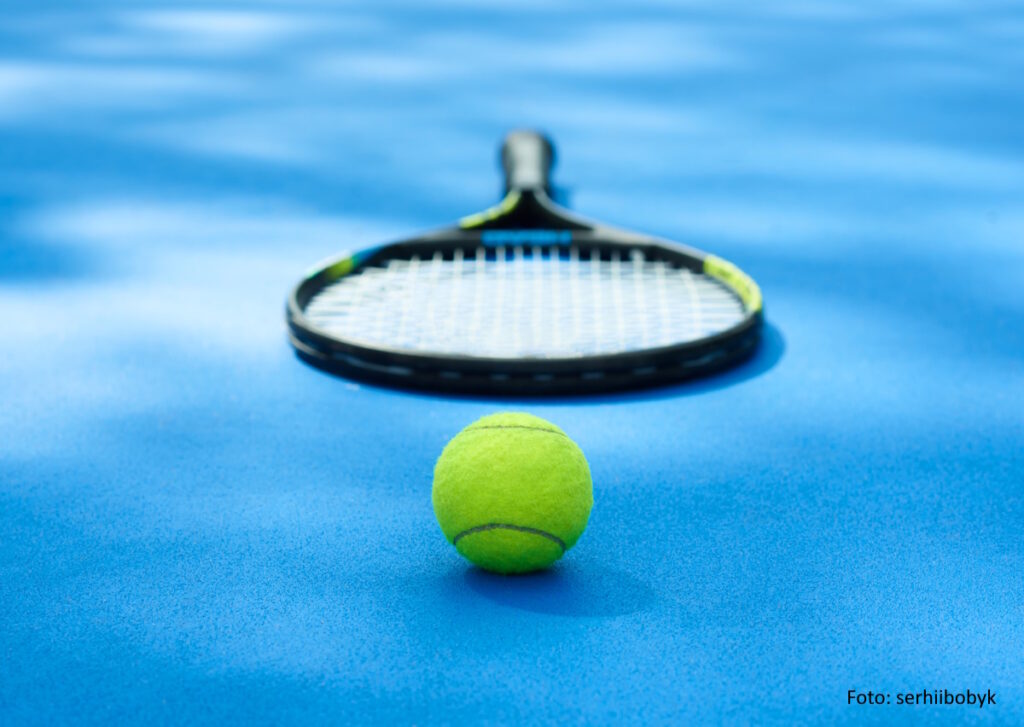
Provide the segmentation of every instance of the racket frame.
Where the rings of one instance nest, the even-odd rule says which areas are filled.
[[[291,343],[301,358],[319,368],[351,378],[396,386],[464,393],[530,395],[588,393],[662,384],[720,371],[749,357],[758,345],[763,319],[763,305],[759,287],[749,276],[727,260],[670,241],[591,222],[560,207],[549,199],[549,172],[554,150],[546,139],[531,132],[514,132],[506,141],[501,155],[506,171],[506,195],[496,206],[461,219],[459,225],[336,258],[317,266],[290,292],[286,313]],[[599,251],[602,256],[638,250],[648,259],[663,261],[713,278],[733,292],[743,304],[744,316],[737,324],[709,337],[665,346],[607,354],[552,358],[499,358],[404,350],[334,336],[318,328],[304,313],[310,300],[326,287],[347,276],[391,259],[410,259],[415,255],[430,258],[439,251],[447,259],[458,249],[469,251],[515,243],[516,238],[552,251],[572,248]]]

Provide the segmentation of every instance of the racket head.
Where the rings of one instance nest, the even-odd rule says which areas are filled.
[[[546,193],[553,150],[549,142],[527,131],[516,146],[513,134],[505,143],[506,195],[497,206],[462,219],[458,225],[318,264],[293,290],[286,305],[290,339],[299,356],[314,366],[352,378],[401,387],[491,395],[529,395],[591,393],[662,384],[717,372],[750,357],[759,341],[764,312],[760,290],[753,280],[730,262],[682,245],[585,220],[554,204]]]

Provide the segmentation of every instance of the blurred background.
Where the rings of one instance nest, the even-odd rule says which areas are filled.
[[[365,714],[476,719],[498,706],[497,721],[608,719],[610,713],[742,721],[846,720],[845,689],[880,684],[1020,691],[1024,399],[1024,12],[1018,2],[933,0],[634,0],[628,3],[467,0],[432,2],[73,2],[0,0],[0,639],[0,707],[16,705],[23,720],[133,717],[164,704],[170,719],[253,717]],[[449,435],[499,404],[400,394],[337,380],[298,363],[286,341],[282,311],[287,291],[317,259],[446,224],[499,199],[498,143],[511,127],[543,128],[559,146],[555,182],[574,211],[711,250],[740,265],[763,285],[774,358],[736,381],[530,407],[572,432],[592,462],[600,506],[564,580],[515,597],[467,571],[438,535],[427,497],[430,466]],[[500,692],[526,671],[538,679],[534,692]],[[452,674],[455,657],[477,668]],[[550,648],[534,655],[530,635]]]
[[[801,320],[810,346],[829,345],[848,360],[887,356],[899,343],[907,376],[892,386],[920,386],[912,371],[941,352],[960,372],[988,354],[1020,371],[1024,216],[1024,15],[1014,3],[809,1],[751,4],[732,2],[357,2],[81,3],[48,1],[6,4],[0,28],[0,276],[8,352],[0,366],[7,381],[51,365],[56,375],[45,391],[12,383],[5,418],[39,397],[95,396],[109,376],[91,373],[126,336],[121,385],[154,375],[148,360],[136,371],[129,366],[147,341],[219,349],[238,361],[283,347],[280,303],[306,267],[324,257],[446,223],[498,199],[497,145],[510,127],[538,127],[553,135],[561,156],[555,177],[565,201],[578,211],[717,252],[743,266],[765,287],[770,321]],[[70,309],[93,315],[90,327],[65,324]],[[850,402],[873,413],[893,400]],[[84,358],[71,370],[60,359],[71,349]],[[802,375],[863,375],[805,369]]]
[[[510,3],[487,1],[401,2],[7,3],[0,29],[0,125],[4,279],[83,279],[173,251],[178,260],[230,251],[288,262],[448,220],[492,202],[500,191],[494,154],[502,133],[515,125],[545,128],[557,140],[563,162],[559,177],[574,207],[651,231],[730,247],[733,256],[762,274],[882,252],[894,241],[919,240],[894,262],[927,266],[928,255],[970,254],[984,244],[994,264],[1017,254],[1024,178],[1021,131],[1024,18],[1013,2],[789,2],[754,5],[732,2]],[[986,291],[1005,302],[1010,282],[1001,276]]]

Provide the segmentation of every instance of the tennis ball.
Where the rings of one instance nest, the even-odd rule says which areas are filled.
[[[444,535],[464,557],[482,568],[499,573],[524,573],[549,567],[576,543],[585,529],[593,503],[591,475],[585,457],[577,445],[556,425],[526,413],[500,413],[486,416],[467,426],[447,444],[436,463],[432,493],[433,508]]]

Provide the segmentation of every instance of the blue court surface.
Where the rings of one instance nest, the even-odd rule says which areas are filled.
[[[0,723],[29,724],[595,723],[1024,723],[1024,9],[1004,2],[495,2],[7,2],[0,25]],[[337,379],[298,361],[286,339],[283,311],[288,290],[316,260],[448,223],[501,197],[496,145],[511,127],[542,127],[558,142],[560,196],[576,212],[683,241],[735,261],[763,286],[766,338],[754,360],[717,377],[636,393],[523,401],[408,393]],[[449,438],[477,417],[499,410],[526,410],[561,425],[589,457],[596,503],[581,542],[549,572],[527,577],[492,576],[464,562],[441,534],[429,501],[433,463]],[[897,706],[897,694],[942,691],[996,694],[994,706]],[[889,705],[851,705],[850,691],[890,694]]]

